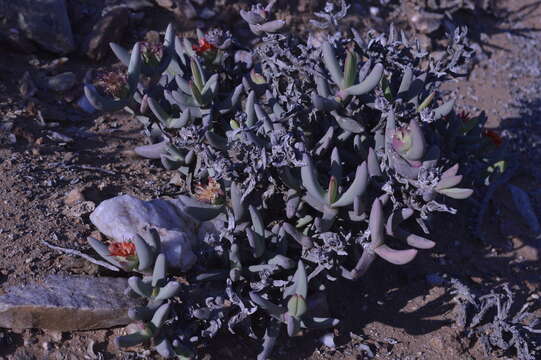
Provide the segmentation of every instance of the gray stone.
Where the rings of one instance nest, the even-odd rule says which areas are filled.
[[[0,296],[0,327],[20,329],[31,328],[37,328],[60,331],[86,330],[107,328],[124,325],[131,323],[126,311],[131,307],[141,305],[140,301],[124,295],[124,290],[128,287],[127,279],[102,277],[98,278],[87,276],[68,276],[52,275],[41,282],[25,286],[8,288],[5,295]]]
[[[148,201],[144,201],[129,195],[122,195],[102,202],[89,217],[91,221],[101,233],[116,241],[125,241],[132,238],[138,233],[150,226],[156,228],[161,237],[162,245],[168,264],[173,267],[184,271],[188,270],[195,262],[196,258],[192,249],[197,245],[198,239],[202,238],[205,232],[215,231],[213,224],[209,222],[201,224],[183,212],[184,204],[178,199],[169,200],[159,199]]]
[[[130,10],[125,7],[121,7],[112,10],[95,24],[90,34],[86,40],[82,51],[91,59],[96,60],[102,60],[110,51],[109,42],[119,42],[123,37],[129,24],[129,20]]]
[[[5,44],[9,46],[15,50],[22,53],[31,54],[36,51],[35,45],[24,36],[18,29],[14,28],[7,29],[3,27],[0,30],[0,44]]]
[[[410,18],[411,23],[413,23],[414,27],[420,32],[425,34],[429,34],[437,30],[441,26],[444,15],[440,14],[428,12],[420,11],[414,13]]]
[[[52,90],[58,92],[63,92],[68,90],[72,88],[75,84],[77,80],[76,75],[71,72],[67,72],[52,76],[47,78],[47,87]]]
[[[71,52],[75,49],[75,45],[70,23],[67,12],[65,0],[19,0],[6,2],[7,10],[6,14],[18,20],[16,26],[24,33],[25,37],[35,42],[43,48],[52,52],[62,54],[66,54]]]

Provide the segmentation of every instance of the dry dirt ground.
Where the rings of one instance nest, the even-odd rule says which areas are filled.
[[[112,275],[83,260],[60,254],[42,245],[43,240],[65,247],[91,252],[85,238],[95,230],[88,218],[88,211],[72,206],[68,194],[78,188],[87,200],[98,204],[105,199],[122,194],[131,194],[147,200],[161,196],[174,196],[176,188],[168,183],[171,176],[155,162],[136,158],[130,149],[144,142],[140,126],[126,114],[104,115],[86,115],[73,105],[82,92],[80,82],[70,93],[54,94],[40,91],[31,99],[23,99],[19,91],[19,81],[26,71],[33,72],[55,59],[46,53],[23,55],[1,47],[0,66],[0,113],[4,122],[13,120],[13,129],[1,130],[0,161],[0,293],[10,286],[24,284],[54,273]],[[331,308],[337,317],[346,319],[335,332],[337,348],[324,347],[315,337],[283,338],[274,353],[274,359],[368,359],[365,344],[380,359],[480,359],[513,358],[513,354],[485,353],[479,342],[469,340],[456,323],[457,312],[448,286],[432,280],[435,273],[444,279],[457,278],[479,293],[486,293],[494,286],[507,282],[516,293],[518,303],[534,298],[534,308],[540,304],[541,266],[538,249],[503,187],[494,198],[494,205],[484,221],[485,240],[481,242],[468,216],[445,217],[439,220],[434,238],[439,243],[432,253],[425,252],[412,263],[402,267],[392,267],[377,263],[359,283],[342,285],[332,291]],[[461,96],[459,105],[471,111],[487,110],[490,125],[518,141],[532,146],[520,159],[529,167],[539,167],[538,148],[541,112],[541,6],[533,0],[504,1],[510,15],[502,20],[481,19],[477,25],[487,34],[479,38],[485,53],[480,55],[471,76],[453,86]],[[112,342],[114,335],[126,332],[124,328],[97,331],[60,333],[37,330],[0,329],[0,359],[125,359],[148,358],[154,354],[116,350]],[[258,350],[254,340],[222,335],[210,349],[201,349],[201,356],[210,359],[254,359]],[[60,70],[75,72],[81,80],[89,67],[112,67],[112,57],[100,64],[94,64],[74,55]],[[512,181],[530,190],[539,189],[539,178],[523,170]],[[161,32],[166,25],[157,20],[148,27]],[[73,141],[58,139],[57,133],[69,136]],[[169,15],[148,14],[162,20]],[[514,131],[528,125],[528,133]],[[45,124],[40,124],[38,110],[45,119]],[[177,24],[180,30],[189,30],[187,25]]]

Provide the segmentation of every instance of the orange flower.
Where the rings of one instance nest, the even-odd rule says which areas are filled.
[[[108,248],[110,255],[115,256],[122,257],[126,257],[135,256],[136,252],[135,244],[131,242],[127,241],[128,242],[115,242],[110,244]]]
[[[225,195],[218,182],[212,178],[209,178],[206,186],[200,184],[195,186],[195,197],[199,200],[211,204],[217,204],[221,201],[223,196]]]
[[[215,48],[215,46],[202,37],[200,40],[199,38],[199,45],[192,45],[192,49],[198,54],[196,55],[201,55],[206,52],[210,50],[214,50]]]
[[[120,98],[125,96],[127,91],[127,77],[124,73],[114,72],[108,72],[99,74],[97,85],[101,86],[104,90],[107,93],[114,97]]]
[[[485,136],[490,139],[495,146],[501,146],[503,142],[503,140],[500,135],[496,132],[492,130],[488,129],[485,129],[484,133],[484,137]]]

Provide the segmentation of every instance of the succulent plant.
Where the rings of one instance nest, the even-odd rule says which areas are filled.
[[[127,270],[137,270],[146,276],[129,281],[134,292],[149,299],[148,308],[137,313],[158,314],[156,323],[151,316],[142,316],[149,328],[119,342],[121,346],[154,338],[162,355],[189,349],[212,338],[223,327],[257,337],[253,319],[266,328],[259,360],[268,358],[284,324],[289,336],[299,335],[301,329],[333,327],[340,321],[331,317],[313,317],[315,300],[324,301],[329,282],[368,276],[369,267],[378,258],[399,266],[413,261],[419,250],[432,248],[436,243],[428,238],[430,217],[436,211],[456,212],[450,205],[473,194],[462,185],[478,181],[458,174],[459,166],[473,176],[489,156],[485,148],[472,146],[483,139],[483,114],[467,125],[453,109],[454,102],[438,90],[442,82],[458,74],[471,55],[463,32],[458,28],[445,55],[435,59],[392,27],[388,35],[371,32],[364,39],[355,30],[351,36],[331,34],[320,46],[291,35],[277,33],[283,24],[269,19],[273,2],[265,8],[259,5],[240,14],[261,41],[251,49],[252,64],[238,58],[231,43],[220,48],[216,39],[211,47],[209,39],[218,35],[198,33],[198,45],[176,37],[170,25],[166,32],[161,59],[142,65],[137,44],[130,53],[114,44],[112,49],[123,63],[128,63],[129,96],[122,99],[104,99],[90,87],[85,88],[89,100],[96,108],[111,111],[125,105],[144,126],[152,144],[135,149],[140,155],[160,160],[167,170],[180,172],[186,181],[179,198],[185,205],[185,212],[199,222],[212,220],[220,231],[206,234],[198,249],[198,262],[182,277],[187,280],[179,286],[155,281],[151,271],[162,272],[158,239],[146,236],[134,238],[136,257],[130,264],[121,264],[104,245],[90,239],[91,245],[107,260]],[[415,235],[414,222],[420,226],[424,236]],[[171,288],[167,302],[158,295]]]
[[[247,22],[251,30],[254,34],[259,35],[266,33],[273,33],[279,31],[285,25],[285,21],[278,19],[274,20],[270,20],[273,8],[277,0],[271,0],[265,8],[260,4],[253,5],[249,11],[241,10],[240,13],[241,17]]]

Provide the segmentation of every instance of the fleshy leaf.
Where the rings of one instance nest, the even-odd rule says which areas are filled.
[[[469,197],[473,194],[473,190],[472,189],[462,188],[447,188],[449,189],[444,189],[438,190],[439,193],[452,198],[457,199],[465,199]]]
[[[345,94],[350,95],[354,95],[359,96],[367,93],[373,90],[379,83],[383,75],[384,66],[380,63],[377,63],[372,70],[365,80],[358,84],[350,87],[344,90]]]
[[[384,244],[374,249],[374,252],[387,261],[392,263],[396,265],[402,265],[408,263],[414,259],[418,251],[414,249],[402,250],[396,250],[391,248]]]

